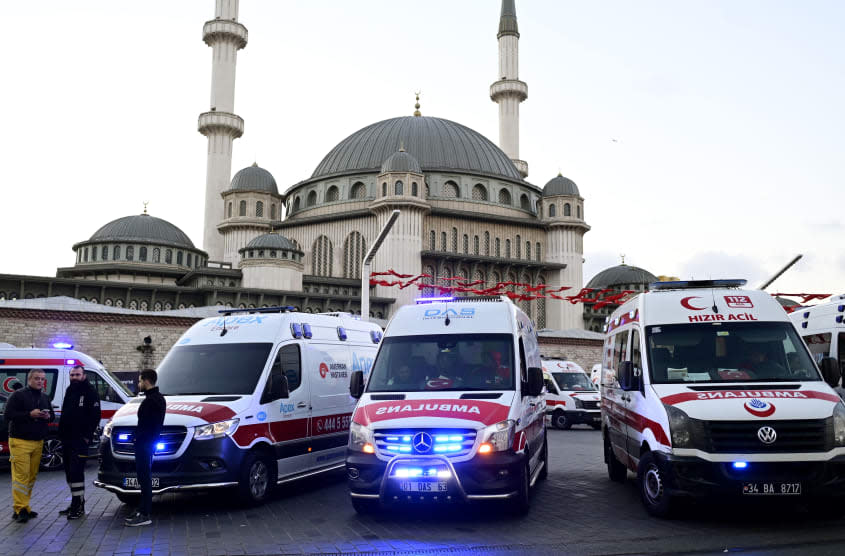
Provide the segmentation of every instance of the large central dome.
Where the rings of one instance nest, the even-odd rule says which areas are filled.
[[[418,160],[423,171],[453,171],[477,173],[504,177],[511,180],[522,181],[520,174],[506,154],[492,142],[479,133],[460,124],[440,118],[407,116],[390,119],[372,124],[354,133],[342,141],[329,152],[315,170],[311,179],[354,172],[378,172],[384,161],[401,147]]]

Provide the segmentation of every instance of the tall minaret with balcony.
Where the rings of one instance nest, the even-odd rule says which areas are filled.
[[[498,79],[490,87],[490,98],[499,105],[499,146],[511,159],[522,176],[528,177],[528,164],[519,158],[519,106],[527,97],[527,84],[518,78],[518,46],[519,36],[515,6],[515,0],[503,0],[497,37],[499,49],[499,68]]]
[[[234,99],[237,52],[247,45],[248,33],[246,27],[237,22],[239,0],[215,0],[215,18],[205,23],[203,29],[203,41],[212,48],[212,73],[210,110],[199,115],[198,131],[208,138],[207,168],[203,242],[203,247],[211,260],[222,261],[224,252],[223,238],[218,231],[217,224],[224,219],[224,204],[221,194],[228,188],[231,175],[232,151],[233,140],[241,136],[244,129],[244,120],[234,113]]]

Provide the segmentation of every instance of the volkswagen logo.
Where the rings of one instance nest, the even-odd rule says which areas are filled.
[[[433,440],[431,435],[425,432],[421,432],[414,435],[412,442],[414,448],[416,452],[421,453],[426,453],[430,451],[433,444]]]
[[[776,441],[777,437],[776,430],[769,426],[764,426],[759,428],[757,432],[758,439],[763,443],[768,445],[772,444]]]

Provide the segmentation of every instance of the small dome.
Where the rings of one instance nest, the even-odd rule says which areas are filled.
[[[102,242],[106,241],[119,242],[141,242],[166,244],[194,249],[194,245],[188,236],[176,226],[164,220],[145,214],[122,217],[110,222],[103,226],[90,237],[89,241]]]
[[[230,190],[253,191],[261,191],[274,194],[278,194],[278,188],[275,180],[270,172],[258,166],[255,162],[252,166],[242,169],[236,173],[231,182]]]
[[[405,151],[403,147],[400,150],[394,153],[387,158],[382,165],[381,169],[381,173],[394,172],[408,172],[420,174],[422,171],[419,162],[410,154]]]
[[[612,286],[632,284],[642,284],[647,285],[652,283],[658,281],[657,277],[651,273],[639,267],[623,264],[621,264],[601,271],[592,278],[586,286],[587,288],[596,289],[602,289]]]
[[[577,185],[571,180],[559,174],[546,184],[543,189],[543,196],[568,195],[580,196]]]
[[[242,249],[252,249],[256,248],[263,249],[274,249],[299,251],[298,247],[289,239],[279,234],[273,233],[269,233],[267,234],[261,235],[253,239]]]

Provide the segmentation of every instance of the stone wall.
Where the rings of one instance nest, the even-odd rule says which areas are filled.
[[[562,359],[574,362],[581,366],[588,374],[594,364],[601,363],[602,351],[602,341],[570,338],[552,338],[540,336],[539,343],[541,354],[544,358],[555,359]]]

